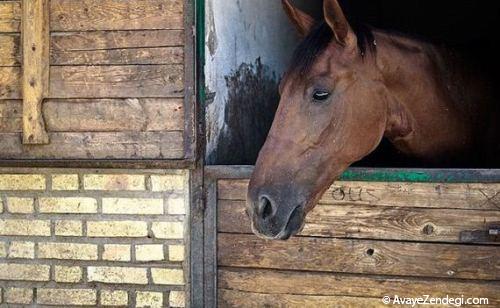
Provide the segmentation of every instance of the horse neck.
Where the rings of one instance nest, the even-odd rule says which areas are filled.
[[[409,154],[426,159],[434,160],[440,157],[449,157],[451,153],[465,153],[471,147],[473,132],[473,122],[468,115],[473,104],[461,104],[457,100],[460,95],[459,91],[464,85],[459,83],[461,73],[451,68],[442,51],[430,44],[422,42],[399,35],[390,34],[382,31],[374,31],[377,46],[376,63],[381,73],[388,92],[389,100],[388,120],[395,119],[397,125],[410,125],[406,129],[409,133],[405,135],[389,135],[388,137],[398,149]]]

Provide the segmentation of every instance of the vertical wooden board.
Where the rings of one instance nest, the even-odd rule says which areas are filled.
[[[177,132],[110,132],[88,133],[50,133],[51,144],[45,145],[33,145],[23,146],[21,143],[21,138],[20,134],[0,134],[1,146],[0,159],[79,159],[155,159],[181,159],[184,155],[184,142],[182,132]]]
[[[19,32],[21,25],[21,1],[0,1],[0,32]]]
[[[23,57],[23,76],[22,80],[23,98],[23,144],[45,144],[49,143],[49,139],[46,130],[42,112],[42,104],[49,92],[49,56],[50,52],[49,23],[49,0],[31,0],[27,1],[23,1],[22,10],[22,35]]]
[[[79,31],[102,30],[131,30],[154,29],[183,29],[184,25],[183,8],[183,0],[150,0],[134,1],[112,0],[51,0],[51,27],[53,31]]]
[[[19,66],[21,62],[20,40],[20,36],[16,34],[11,34],[7,35],[0,35],[0,66]]]
[[[376,274],[410,276],[496,280],[500,280],[500,248],[496,246],[474,246],[447,244],[413,243],[409,242],[308,238],[292,238],[287,241],[268,241],[258,238],[254,235],[234,234],[227,234],[221,233],[218,237],[218,265],[236,267],[263,268],[320,271],[367,274]]]
[[[183,82],[184,74],[183,65],[131,65],[127,66],[55,66],[51,68],[51,81],[49,97],[54,98],[109,98],[118,97],[122,98],[131,97],[182,97],[184,86]]]

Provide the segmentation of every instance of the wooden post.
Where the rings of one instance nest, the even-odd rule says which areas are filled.
[[[22,80],[23,98],[23,144],[49,144],[49,139],[45,126],[42,111],[42,105],[44,98],[48,97],[49,87],[49,46],[50,42],[49,25],[49,0],[23,0],[22,7],[22,38],[23,60],[23,76]]]

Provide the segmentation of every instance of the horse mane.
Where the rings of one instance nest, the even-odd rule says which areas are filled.
[[[320,21],[313,29],[302,41],[294,51],[291,62],[291,67],[301,74],[305,74],[309,72],[316,58],[324,52],[333,39],[333,32],[330,27],[325,21]],[[362,57],[364,57],[367,50],[370,52],[376,52],[376,47],[374,35],[371,27],[362,23],[353,23],[351,26],[357,38],[358,49]]]

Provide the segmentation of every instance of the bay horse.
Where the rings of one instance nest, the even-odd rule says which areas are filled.
[[[498,120],[500,115],[498,103],[492,99],[492,85],[485,82],[452,52],[427,42],[400,34],[350,24],[337,0],[323,0],[324,21],[318,22],[286,0],[282,0],[285,12],[304,39],[293,55],[291,67],[284,75],[279,88],[281,99],[269,134],[260,152],[250,181],[247,200],[247,213],[251,219],[253,232],[264,238],[285,240],[299,232],[303,227],[305,216],[316,204],[323,193],[348,167],[373,152],[383,138],[387,138],[399,152],[431,162],[463,161],[475,157],[484,160],[487,154],[498,159],[500,151]]]

